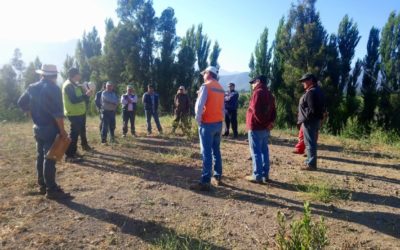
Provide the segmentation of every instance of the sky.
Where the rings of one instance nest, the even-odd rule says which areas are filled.
[[[222,69],[231,72],[241,72],[248,71],[248,64],[250,56],[261,33],[266,26],[269,30],[269,43],[273,41],[280,18],[286,17],[293,1],[289,0],[153,0],[154,8],[158,17],[166,7],[173,7],[178,20],[177,27],[177,35],[183,36],[192,25],[203,24],[203,30],[212,41],[218,41],[222,49],[219,60]],[[0,35],[0,60],[4,62],[4,57],[11,58],[12,50],[5,54],[1,49],[7,45],[16,47],[23,44],[26,48],[29,44],[63,43],[80,38],[84,30],[91,30],[92,26],[96,26],[102,39],[105,33],[104,22],[105,18],[110,17],[116,22],[118,21],[115,11],[117,4],[117,0],[11,0],[1,1],[0,14],[1,31]],[[344,15],[348,14],[357,24],[362,37],[356,50],[355,58],[363,58],[366,52],[366,48],[369,32],[372,26],[382,28],[386,22],[391,11],[400,12],[400,0],[318,0],[316,6],[321,16],[321,21],[328,33],[336,33],[340,22]],[[34,60],[31,58],[22,58],[26,60]]]

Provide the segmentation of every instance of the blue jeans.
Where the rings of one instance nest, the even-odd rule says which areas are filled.
[[[270,167],[269,156],[269,150],[268,145],[270,133],[268,130],[262,130],[252,131],[248,131],[248,136],[249,144],[252,160],[253,171],[252,176],[256,181],[261,181],[263,177],[269,178],[269,171]]]
[[[304,133],[304,140],[306,147],[307,157],[306,164],[311,167],[316,168],[317,166],[317,136],[320,124],[320,123],[319,119],[315,121],[309,121],[305,122],[302,124]]]
[[[54,124],[49,126],[41,127],[34,126],[34,135],[36,142],[37,155],[36,166],[38,182],[39,186],[46,187],[47,190],[51,190],[57,187],[55,180],[56,170],[56,161],[47,159],[44,158],[52,145],[54,141],[56,136],[59,132],[58,128]]]
[[[110,136],[113,140],[114,136],[114,133],[116,125],[116,117],[115,119],[116,114],[115,111],[102,111],[102,130],[101,135],[102,141],[106,141],[107,137],[108,131],[110,131]]]
[[[147,125],[147,129],[148,133],[151,133],[152,131],[151,120],[152,115],[153,117],[155,122],[158,130],[160,132],[162,132],[162,128],[160,123],[157,111],[149,110],[145,110],[145,113]]]
[[[203,168],[202,172],[201,183],[205,184],[206,183],[210,183],[212,175],[212,164],[214,159],[214,172],[213,176],[218,179],[220,179],[222,175],[222,160],[220,151],[220,147],[222,127],[222,122],[202,124],[199,127],[199,134],[201,150],[202,157],[203,163]]]

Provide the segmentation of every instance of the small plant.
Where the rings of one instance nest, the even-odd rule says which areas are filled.
[[[171,232],[169,232],[162,235],[161,236],[157,241],[156,239],[155,245],[153,249],[172,250],[210,250],[213,248],[206,242],[204,242],[200,240],[192,238],[188,236],[183,235],[176,235],[178,234]]]
[[[324,222],[324,218],[320,216],[320,220],[317,222],[313,222],[311,216],[311,211],[309,202],[304,202],[304,211],[303,218],[298,221],[293,221],[290,225],[290,230],[287,228],[285,215],[279,211],[277,217],[279,226],[278,233],[276,237],[276,242],[278,249],[285,250],[290,250],[299,249],[303,250],[310,249],[322,249],[329,244],[327,236],[327,229]]]
[[[345,200],[350,199],[351,195],[350,191],[345,190],[337,189],[333,187],[329,184],[324,182],[320,183],[304,184],[297,183],[296,186],[297,190],[303,192],[310,194],[312,200],[317,200],[322,202],[327,203],[333,200],[338,199]]]

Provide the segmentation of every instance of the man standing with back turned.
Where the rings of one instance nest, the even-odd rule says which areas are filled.
[[[37,154],[36,166],[39,189],[40,194],[46,194],[46,198],[51,199],[67,199],[72,197],[69,193],[65,193],[56,183],[56,161],[45,158],[55,139],[58,133],[62,137],[68,137],[64,127],[64,114],[63,109],[62,94],[60,89],[57,85],[57,70],[56,65],[44,64],[41,69],[36,72],[42,76],[39,82],[31,84],[18,100],[18,105],[24,112],[29,112],[32,118],[34,125],[33,129],[36,142]]]
[[[304,134],[304,140],[306,147],[307,154],[307,158],[305,166],[301,167],[301,170],[308,170],[310,171],[317,170],[317,136],[320,125],[320,123],[323,118],[325,111],[325,101],[324,95],[317,83],[317,79],[312,73],[307,73],[299,80],[303,85],[305,92],[300,99],[298,109],[298,119],[297,124],[302,127]]]
[[[201,74],[203,75],[204,83],[200,88],[195,106],[195,117],[199,127],[199,132],[200,142],[203,164],[202,176],[200,182],[190,187],[191,189],[199,191],[210,191],[210,182],[217,187],[220,183],[222,175],[222,161],[220,149],[220,145],[222,129],[222,124],[224,117],[224,91],[218,81],[218,68],[209,65]],[[213,159],[214,161],[214,174],[212,171]]]

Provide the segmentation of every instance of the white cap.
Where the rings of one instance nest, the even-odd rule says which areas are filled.
[[[219,72],[218,68],[217,68],[213,66],[208,66],[205,70],[200,73],[202,74],[203,76],[205,72],[211,72],[218,76],[218,72]]]

